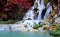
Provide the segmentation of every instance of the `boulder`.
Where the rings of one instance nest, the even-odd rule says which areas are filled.
[[[55,19],[55,23],[60,23],[60,17],[59,17]]]

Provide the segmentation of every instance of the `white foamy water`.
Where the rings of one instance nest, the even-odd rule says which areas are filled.
[[[42,19],[41,18],[42,14],[41,16],[42,11],[45,7],[44,4],[44,0],[39,1],[41,0],[35,0],[34,5],[28,10],[23,19],[24,22],[20,21],[16,23],[13,25],[6,25],[8,26],[4,25],[0,26],[0,31],[6,30],[9,31],[10,30],[15,31],[24,30],[22,31],[31,30],[32,32],[32,27],[30,27],[36,24],[40,24],[39,23]],[[34,9],[35,3],[38,3],[38,8],[37,6],[38,10],[37,13],[38,11],[38,16],[36,18],[38,19],[34,19]],[[47,5],[48,8],[45,14],[44,19],[48,18],[46,17],[49,16],[49,12],[51,11],[51,7],[49,2]],[[27,25],[27,28],[24,27],[24,25]],[[32,20],[27,20],[29,18]],[[42,29],[41,27],[40,31]],[[18,24],[17,25],[17,23],[18,23]]]
[[[37,6],[38,10],[38,16],[37,20],[41,20],[41,15],[42,11],[44,8],[45,7],[44,4],[43,0],[41,0],[41,2],[40,4],[40,0],[35,0],[34,5],[34,6],[32,6],[30,10],[29,9],[23,19],[24,20],[28,19],[26,18],[32,18],[30,19],[34,20],[34,10],[35,3],[38,3],[38,8]],[[36,20],[36,19],[35,18],[35,20]]]
[[[27,24],[27,22],[29,26],[29,24],[32,25],[37,24],[37,21],[38,23],[41,19],[41,15],[42,11],[44,8],[45,7],[44,4],[43,0],[39,1],[41,0],[35,0],[34,5],[32,6],[30,10],[29,9],[23,19],[24,21],[25,19],[24,23]],[[37,19],[34,19],[34,7],[36,4],[35,3],[38,3],[38,8],[37,6],[38,12],[37,10],[38,14]],[[26,20],[26,19],[30,18],[32,20]],[[40,2],[41,2],[41,3],[40,4]]]
[[[50,14],[49,14],[52,10],[52,8],[50,4],[50,2],[48,3],[46,9],[47,7],[47,10],[45,14],[44,19],[47,19],[48,18]]]

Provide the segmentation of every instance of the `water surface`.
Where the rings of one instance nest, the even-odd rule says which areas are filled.
[[[30,32],[18,31],[0,31],[0,37],[53,37],[51,36],[50,36],[48,32]]]

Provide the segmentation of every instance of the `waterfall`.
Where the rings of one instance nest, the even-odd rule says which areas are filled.
[[[43,17],[43,19],[45,19],[48,18],[50,12],[52,11],[52,8],[50,4],[50,2],[47,4],[47,6],[45,7],[45,5],[44,5],[44,0],[35,0],[34,5],[27,12],[25,15],[23,19],[24,22],[23,23],[28,25],[32,25],[33,24],[34,25],[34,24],[38,24],[42,20],[42,16],[43,15],[42,12],[46,8],[46,13],[45,13],[45,16]],[[35,16],[34,9],[36,10],[37,13],[36,14]],[[20,24],[20,22],[17,22],[18,24]],[[29,21],[28,19],[30,19]],[[36,3],[38,3],[36,4]],[[37,10],[36,9],[37,9]]]
[[[41,13],[44,8],[44,4],[43,0],[39,1],[41,0],[35,0],[34,4],[37,3],[38,3],[38,8],[37,6],[38,10],[38,15],[37,20],[41,20]],[[33,11],[34,7],[33,5],[30,9],[30,11],[29,9],[23,19],[23,20],[27,20],[25,19],[30,18],[33,20],[34,20],[34,12]],[[36,20],[36,19],[35,18],[35,20]]]
[[[2,25],[2,27],[0,24],[0,31],[5,31],[13,29],[11,30],[14,31],[20,30],[21,27],[22,29],[23,30],[27,30],[28,29],[32,30],[32,27],[30,27],[36,24],[40,24],[39,23],[41,24],[43,23],[40,23],[40,20],[42,20],[41,16],[42,18],[42,12],[44,8],[45,10],[44,1],[42,0],[35,0],[34,5],[28,10],[23,19],[23,20],[18,22],[13,25],[9,26],[9,25],[4,26],[6,25]],[[50,4],[50,1],[47,5],[46,10],[47,8],[45,15],[43,19],[47,19],[49,15],[49,14],[52,10],[52,8]],[[37,2],[38,6],[36,9],[37,9],[37,15],[35,20],[34,18],[34,14],[35,16],[34,11],[35,8],[37,6],[35,5]],[[27,25],[27,28],[24,27],[24,25]],[[39,30],[43,31],[42,28]],[[27,20],[29,18],[32,20]],[[50,25],[48,22],[47,25]],[[22,22],[23,21],[25,22]],[[45,23],[46,23],[46,22],[45,21]],[[17,25],[17,23],[18,23],[18,24]]]
[[[38,12],[38,18],[36,19],[41,20],[41,16],[42,10],[43,10],[45,6],[44,7],[44,2],[45,1],[41,0],[41,5],[40,3],[38,7],[39,11],[38,10],[39,14]]]
[[[50,4],[50,1],[47,5],[46,9],[47,9],[45,14],[44,19],[47,19],[50,13],[51,11],[52,13],[52,8]]]

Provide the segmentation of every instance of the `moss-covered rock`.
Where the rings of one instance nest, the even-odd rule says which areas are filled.
[[[56,31],[49,31],[50,35],[55,36],[60,36],[60,30]]]
[[[33,29],[38,29],[38,28],[43,26],[44,25],[37,24],[33,26]]]
[[[58,25],[57,23],[57,30],[53,31],[55,30],[51,30],[49,31],[50,35],[55,36],[60,36],[60,24]]]

